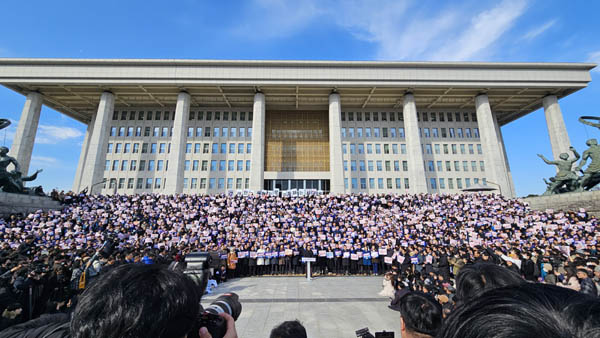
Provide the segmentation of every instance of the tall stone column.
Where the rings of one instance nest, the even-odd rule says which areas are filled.
[[[94,114],[91,119],[91,120],[88,124],[81,151],[75,176],[72,191],[77,192],[83,190],[80,186],[84,167],[86,162],[89,146],[89,142],[93,131],[93,127],[95,122],[96,115]]]
[[[331,93],[329,96],[329,134],[330,156],[330,172],[331,176],[330,187],[330,192],[334,194],[341,194],[345,192],[344,179],[344,174],[341,133],[341,101],[339,93]]]
[[[187,138],[187,123],[189,118],[189,114],[191,98],[188,93],[183,91],[178,94],[175,114],[175,118],[173,124],[173,134],[171,138],[171,151],[169,155],[169,163],[167,173],[165,189],[165,193],[169,194],[182,193],[183,189],[185,150]]]
[[[250,190],[255,192],[264,189],[264,173],[265,165],[264,161],[265,143],[265,130],[266,108],[265,97],[263,93],[257,92],[254,97],[253,110],[252,135],[251,167],[250,174]]]
[[[476,110],[478,125],[480,132],[480,139],[484,155],[486,176],[491,183],[499,185],[501,190],[501,194],[511,198],[512,190],[508,174],[508,167],[505,159],[501,136],[496,120],[492,113],[487,94],[481,94],[475,97]]]
[[[416,103],[413,93],[405,93],[403,100],[403,110],[405,134],[408,159],[408,175],[410,187],[409,191],[413,193],[425,193],[428,191],[425,173],[421,141],[419,132]]]
[[[508,181],[509,185],[509,191],[505,195],[512,198],[516,197],[516,191],[514,186],[514,182],[512,176],[512,174],[508,160],[508,159],[502,132],[497,120],[497,115],[493,114],[494,125],[497,135],[498,133],[501,148]]]
[[[88,194],[93,194],[99,192],[102,188],[100,183],[103,178],[104,166],[104,162],[106,158],[106,147],[109,130],[109,122],[113,114],[115,98],[111,92],[105,91],[101,95],[99,104],[88,143],[88,150],[83,168],[84,168],[80,184],[81,189],[89,188]]]
[[[554,159],[557,159],[561,153],[566,153],[572,156],[569,148],[571,145],[557,97],[554,95],[549,95],[543,98],[543,103],[546,120]]]
[[[26,100],[10,151],[10,155],[14,157],[19,162],[23,176],[28,174],[30,162],[39,121],[41,109],[43,101],[43,96],[37,92],[32,92],[27,95]]]

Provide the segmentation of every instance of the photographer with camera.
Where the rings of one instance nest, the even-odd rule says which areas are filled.
[[[180,272],[169,270],[165,266],[155,265],[126,264],[109,271],[83,292],[70,321],[65,320],[61,323],[38,319],[12,327],[0,333],[0,337],[27,337],[34,333],[39,337],[104,338],[118,338],[122,337],[141,338],[180,338],[189,337],[214,338],[205,327],[199,327],[200,303],[201,294],[196,283],[184,274]],[[219,316],[226,324],[226,331],[222,338],[237,338],[233,316],[221,312]]]

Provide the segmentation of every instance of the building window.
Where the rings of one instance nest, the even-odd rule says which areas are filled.
[[[432,172],[435,171],[434,162],[432,161],[428,161],[427,163],[428,171]]]

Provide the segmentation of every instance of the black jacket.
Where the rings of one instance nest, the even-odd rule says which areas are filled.
[[[0,338],[70,338],[69,316],[65,314],[52,314],[50,315],[44,315],[38,318],[8,328],[0,332]]]

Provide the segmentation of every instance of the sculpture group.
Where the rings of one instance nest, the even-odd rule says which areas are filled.
[[[24,182],[36,180],[37,176],[42,170],[37,170],[32,176],[22,176],[20,165],[16,159],[8,155],[9,149],[6,147],[0,147],[0,187],[4,192],[25,194],[43,196],[45,195],[41,186],[31,187],[32,188],[25,187]],[[7,119],[0,119],[0,129],[6,128],[10,125],[10,121]],[[13,164],[14,168],[12,171],[8,171],[8,165]]]
[[[592,138],[586,141],[587,148],[581,156],[574,147],[568,147],[575,157],[571,159],[568,153],[561,153],[558,160],[550,161],[541,154],[537,154],[545,163],[557,166],[558,170],[557,175],[548,180],[544,179],[547,189],[543,195],[551,195],[569,192],[576,192],[589,191],[600,183],[600,147],[597,140]],[[582,116],[578,120],[587,125],[600,129],[600,123],[594,123],[589,120],[600,121],[600,117],[586,116]],[[583,168],[589,159],[591,162],[584,171]],[[575,163],[580,160],[579,164],[575,167]]]

